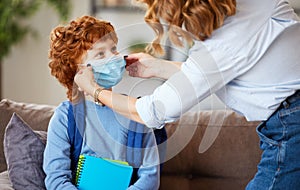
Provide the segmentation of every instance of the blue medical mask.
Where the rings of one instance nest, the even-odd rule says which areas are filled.
[[[126,63],[123,57],[117,55],[106,59],[102,59],[87,61],[89,62],[86,63],[91,65],[93,70],[95,80],[97,84],[107,89],[112,87],[119,83],[121,81],[125,68]]]

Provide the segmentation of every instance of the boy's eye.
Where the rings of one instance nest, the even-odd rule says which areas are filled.
[[[95,56],[98,58],[102,58],[106,55],[105,54],[104,52],[100,52]]]
[[[117,47],[115,46],[111,48],[111,52],[115,53],[116,51],[117,53]]]

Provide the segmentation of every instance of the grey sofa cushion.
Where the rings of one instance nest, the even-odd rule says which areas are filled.
[[[45,175],[42,168],[43,158],[43,154],[45,146],[45,142],[41,141],[41,136],[43,136],[43,133],[36,133],[15,113],[14,113],[6,128],[4,138],[4,152],[6,160],[8,167],[8,172],[10,180],[14,189],[17,190],[21,189],[40,190],[45,189],[44,181]]]
[[[0,103],[0,172],[4,171],[7,169],[6,164],[4,157],[3,146],[3,142],[4,132],[7,125],[12,116],[12,115],[15,111],[33,130],[40,130],[46,131],[47,129],[48,124],[51,117],[56,106],[37,104],[20,102],[16,102],[8,99],[2,99]]]

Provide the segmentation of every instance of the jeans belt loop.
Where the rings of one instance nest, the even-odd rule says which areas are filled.
[[[289,104],[288,100],[286,100],[282,102],[282,105],[285,107],[283,108],[288,108],[290,104]]]

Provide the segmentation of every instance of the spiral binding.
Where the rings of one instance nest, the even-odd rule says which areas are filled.
[[[75,184],[78,188],[78,186],[80,182],[82,170],[83,169],[84,163],[86,159],[84,155],[80,155],[79,158],[78,162],[77,169],[75,177]]]

